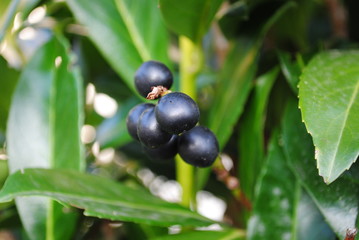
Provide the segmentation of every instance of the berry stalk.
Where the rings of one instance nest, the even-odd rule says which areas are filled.
[[[200,43],[195,43],[191,41],[191,40],[184,36],[180,36],[179,40],[179,44],[181,53],[180,68],[180,91],[185,93],[191,97],[195,102],[197,98],[196,89],[196,79],[198,74],[201,70],[203,65],[203,58],[202,47]],[[196,194],[195,175],[194,167],[184,162],[178,154],[176,157],[176,168],[177,180],[181,185],[183,190],[182,199],[182,205],[189,207],[192,206],[196,206]]]

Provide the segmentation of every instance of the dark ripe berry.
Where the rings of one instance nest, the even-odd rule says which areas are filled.
[[[172,136],[172,135],[162,130],[159,124],[156,119],[154,110],[155,109],[151,108],[146,110],[141,114],[138,124],[137,129],[137,133],[141,143],[143,143],[146,147],[151,148],[156,148],[168,142]]]
[[[178,136],[176,135],[172,135],[171,139],[165,144],[157,148],[152,149],[144,146],[143,148],[146,155],[151,159],[155,161],[160,161],[162,162],[167,161],[173,159],[178,152],[177,150],[178,140]]]
[[[162,86],[168,89],[172,86],[173,81],[173,77],[171,71],[163,64],[159,62],[155,61],[147,61],[142,64],[138,69],[135,74],[135,84],[136,88],[141,95],[145,97],[150,93],[153,87]]]
[[[207,128],[201,126],[197,126],[187,132],[185,132],[179,137],[178,148],[178,152],[184,161],[194,166],[201,167],[207,167],[213,164],[218,155],[219,151],[219,147],[218,142],[215,135]]]
[[[187,95],[183,93],[179,92],[174,92],[166,95],[161,98],[155,108],[156,118],[160,125],[162,129],[170,133],[175,134],[179,134],[186,130],[189,130],[195,126],[199,120],[200,113],[197,105],[194,100]]]
[[[156,106],[153,104],[147,103],[143,103],[137,105],[130,110],[127,117],[126,122],[127,129],[129,133],[134,139],[139,141],[139,139],[137,133],[137,126],[141,115],[145,110],[150,108],[154,108]]]

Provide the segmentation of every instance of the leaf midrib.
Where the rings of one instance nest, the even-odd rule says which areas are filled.
[[[137,28],[132,16],[125,5],[124,0],[116,0],[115,2],[118,10],[125,24],[125,26],[132,40],[134,45],[137,50],[143,61],[147,61],[151,59],[151,55],[146,47],[146,46],[143,41],[143,38],[137,29]]]
[[[329,172],[326,182],[330,182],[332,175],[334,167],[335,160],[337,156],[339,147],[340,145],[343,134],[350,111],[352,108],[353,103],[354,105],[354,100],[358,94],[359,88],[359,81],[357,81],[357,83],[355,87],[352,95],[349,102],[348,106],[345,111],[345,114],[344,119],[340,128],[340,131],[338,137],[337,143],[335,147],[335,153],[331,156],[333,156],[330,162]]]
[[[62,198],[68,198],[77,201],[91,202],[99,204],[106,204],[119,207],[124,207],[141,210],[147,210],[152,211],[154,210],[153,205],[133,204],[128,202],[124,202],[119,200],[114,201],[114,200],[103,199],[94,197],[88,197],[84,198],[81,196],[73,195],[66,193],[54,193],[50,191],[25,191],[20,194],[14,193],[9,195],[7,199],[13,198],[17,196],[42,195],[41,196],[57,198],[61,199]],[[179,209],[171,209],[165,208],[161,206],[156,206],[155,208],[156,212],[167,214],[171,212],[178,215],[176,216],[188,217],[203,221],[207,221],[210,222],[210,220],[206,219],[202,216]],[[85,210],[91,210],[89,209],[81,205]],[[1,198],[6,199],[5,197],[0,197],[1,202]],[[62,201],[67,202],[66,199]],[[67,203],[71,204],[70,202]]]

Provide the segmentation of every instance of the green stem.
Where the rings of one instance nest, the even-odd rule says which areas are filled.
[[[180,69],[180,75],[181,79],[180,84],[180,90],[185,93],[191,97],[196,101],[197,97],[196,90],[196,78],[198,74],[202,69],[203,65],[203,57],[202,48],[201,44],[195,43],[186,37],[180,35],[179,43],[181,52]]]
[[[198,74],[201,70],[203,65],[202,48],[201,44],[195,43],[186,37],[180,36],[179,42],[181,54],[180,69],[180,91],[185,93],[191,97],[195,102],[197,98],[196,89],[196,79]],[[195,176],[195,171],[194,167],[186,163],[178,155],[176,158],[176,166],[177,180],[181,185],[183,190],[182,201],[182,205],[195,208],[196,204],[195,202],[196,192]]]

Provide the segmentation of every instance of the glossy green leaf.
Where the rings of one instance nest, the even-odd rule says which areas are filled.
[[[180,35],[184,35],[190,39],[194,42],[199,42],[207,31],[211,23],[223,0],[184,0],[180,1],[166,0],[159,0],[160,5],[160,9],[166,24],[171,30]]]
[[[118,147],[127,143],[131,141],[132,139],[127,130],[126,124],[126,120],[128,113],[135,105],[139,103],[139,100],[133,98],[119,106],[117,113],[112,117],[103,121],[98,127],[96,133],[96,139],[100,144],[101,148],[114,147]]]
[[[215,98],[209,114],[208,126],[216,134],[221,148],[223,148],[229,138],[235,124],[242,112],[251,88],[253,79],[256,71],[256,62],[261,44],[264,36],[273,24],[273,23],[277,21],[284,12],[294,6],[293,2],[288,2],[276,11],[274,15],[269,18],[264,26],[257,32],[250,36],[248,36],[238,39],[232,47],[224,65],[224,67],[219,75]]]
[[[299,105],[302,112],[302,117],[308,131],[312,136],[315,147],[317,163],[319,174],[323,177],[325,182],[329,184],[339,177],[343,172],[349,168],[359,155],[359,84],[359,51],[331,51],[317,55],[307,66],[303,72],[299,86]]]
[[[155,197],[142,189],[134,189],[109,179],[87,174],[80,173],[75,171],[55,169],[24,169],[26,170],[16,172],[9,177],[3,189],[0,193],[0,202],[8,201],[18,196],[30,196],[34,195],[50,197],[59,201],[85,210],[84,215],[115,220],[128,221],[163,226],[179,225],[188,226],[205,226],[214,222],[177,204],[166,202]]]
[[[313,11],[317,5],[316,1],[308,0],[302,0],[300,1],[296,1],[296,7],[291,9],[283,16],[283,20],[278,22],[273,30],[273,34],[274,36],[273,41],[275,41],[277,46],[286,46],[290,45],[292,49],[296,49],[294,51],[302,50],[303,52],[307,50],[312,46],[314,47],[318,40],[317,41],[313,39],[312,29],[308,30],[310,24],[312,24],[313,18]],[[267,1],[268,6],[269,5],[274,3],[270,1]]]
[[[218,78],[218,87],[216,93],[215,99],[209,113],[208,126],[216,135],[221,149],[223,148],[229,138],[235,124],[242,112],[251,88],[256,69],[256,64],[255,64],[258,52],[259,46],[255,45],[252,40],[245,39],[241,39],[234,45],[232,47],[222,70]]]
[[[317,206],[335,233],[343,240],[347,228],[353,228],[355,224],[358,212],[359,190],[356,184],[347,178],[341,178],[329,185],[325,184],[317,173],[316,163],[314,157],[314,149],[312,140],[310,136],[306,131],[305,127],[301,120],[300,112],[297,106],[297,101],[294,100],[289,103],[284,116],[283,123],[283,141],[285,153],[290,166],[297,177]]]
[[[296,95],[298,94],[298,89],[299,77],[301,73],[301,70],[297,62],[293,62],[292,63],[290,54],[285,52],[279,51],[278,54],[280,65],[282,72],[288,83],[291,88]]]
[[[137,1],[127,0],[96,0],[92,1],[82,0],[67,0],[68,5],[79,22],[83,24],[88,30],[91,39],[113,68],[125,81],[132,90],[134,90],[133,76],[135,72],[142,62],[151,59],[157,60],[167,64],[169,63],[167,54],[168,48],[168,38],[156,1],[141,0]]]
[[[245,238],[245,234],[243,231],[234,229],[225,229],[227,230],[217,231],[198,231],[188,232],[180,234],[164,236],[165,237],[160,237],[152,239],[153,240],[197,240],[201,239],[212,240],[244,240]]]
[[[19,74],[16,70],[9,67],[5,59],[0,56],[0,65],[1,79],[0,84],[1,82],[0,95],[0,130],[5,130],[6,128],[6,123],[10,107],[11,99],[13,93],[18,80]]]
[[[336,240],[336,234],[332,230],[325,220],[323,216],[309,195],[302,189],[299,202],[296,209],[296,218],[292,220],[294,220],[296,224],[293,229],[296,233],[296,239],[301,240],[303,239],[308,240]]]
[[[241,26],[248,24],[249,16],[250,9],[247,2],[241,1],[237,1],[232,4],[231,4],[223,15],[218,21],[218,23],[224,36],[229,39],[234,38],[240,35],[241,33]],[[255,26],[260,28],[260,25]]]
[[[68,48],[61,42],[54,38],[39,49],[22,72],[13,97],[8,121],[7,142],[10,172],[12,173],[18,170],[30,167],[63,168],[81,170],[85,167],[80,140],[80,128],[83,120],[82,105],[82,89],[81,80],[78,74],[78,69],[74,67],[68,55]],[[62,213],[55,211],[59,208],[55,203],[44,198],[17,198],[16,203],[25,228],[31,239],[45,239],[47,233],[55,239],[67,239],[71,236],[72,230],[71,222],[75,220],[73,213]],[[66,226],[61,224],[62,220],[70,223]]]
[[[240,160],[239,171],[241,182],[241,188],[249,199],[253,199],[254,187],[259,173],[262,167],[264,158],[264,129],[266,108],[269,95],[270,92],[279,72],[279,68],[275,68],[264,74],[257,79],[251,96],[249,99],[248,111],[244,112],[239,129],[239,156]]]
[[[300,185],[288,167],[286,161],[283,151],[278,142],[278,134],[274,134],[270,143],[268,157],[261,173],[261,177],[258,183],[254,205],[253,214],[249,221],[248,232],[248,240],[261,239],[294,239],[295,232],[293,230],[296,206],[300,196]]]
[[[248,239],[281,239],[332,240],[336,239],[336,236],[327,223],[319,210],[311,198],[300,185],[298,179],[292,172],[288,166],[286,157],[281,146],[282,140],[278,138],[278,134],[274,134],[269,145],[269,151],[267,160],[262,170],[260,180],[257,185],[253,214],[249,221],[248,232]]]

